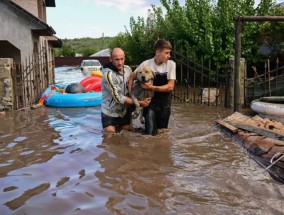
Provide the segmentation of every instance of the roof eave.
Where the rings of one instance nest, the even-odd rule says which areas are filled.
[[[63,44],[61,40],[55,36],[53,34],[52,36],[48,36],[44,37],[48,40],[49,43],[53,45],[53,47],[57,48],[61,48]]]
[[[31,32],[38,36],[51,36],[54,34],[48,29],[34,29],[30,30],[33,31]]]
[[[41,29],[32,29],[33,32],[39,31],[46,32],[45,35],[40,34],[36,33],[41,36],[50,35],[56,34],[56,33],[53,28],[43,21],[29,12],[24,9],[15,3],[10,0],[8,0],[9,4],[15,8],[19,11],[35,21],[38,24],[43,28]]]

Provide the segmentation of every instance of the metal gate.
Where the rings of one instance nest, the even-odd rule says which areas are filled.
[[[260,69],[262,70],[258,72],[256,67],[253,67],[254,76],[249,78],[245,78],[245,85],[246,97],[245,102],[249,104],[252,100],[257,99],[261,97],[272,96],[283,96],[284,94],[284,66],[279,66],[279,61],[277,58],[276,62],[271,64],[271,60],[267,59],[264,64],[264,67]]]
[[[176,85],[173,94],[173,99],[185,102],[205,104],[209,106],[228,106],[227,101],[229,85],[229,80],[232,69],[227,62],[225,65],[214,65],[214,71],[211,67],[211,63],[210,58],[205,62],[203,57],[199,60],[192,58],[192,59],[177,52],[173,50],[172,57],[175,62],[177,67],[176,76]]]
[[[13,87],[14,97],[14,101],[13,105],[15,110],[21,108],[30,106],[37,102],[40,98],[41,94],[54,80],[53,69],[49,71],[48,67],[48,63],[47,51],[45,47],[38,52],[34,52],[30,57],[26,59],[22,65],[14,64],[12,71]]]

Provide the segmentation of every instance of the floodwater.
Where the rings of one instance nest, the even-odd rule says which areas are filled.
[[[163,131],[156,137],[144,135],[138,130],[111,135],[103,134],[100,119],[100,107],[76,108],[52,108],[44,107],[34,110],[14,111],[0,117],[0,215],[17,214],[37,215],[41,214],[60,215],[80,214],[84,215],[125,214],[190,214],[197,215],[218,214],[271,215],[284,214],[284,187],[271,179],[268,173],[253,161],[243,148],[231,138],[215,127],[214,122],[217,117],[223,118],[231,114],[230,110],[202,105],[173,102],[169,131]],[[73,82],[80,81],[83,77],[79,70],[69,70],[57,69],[56,74],[56,82]]]

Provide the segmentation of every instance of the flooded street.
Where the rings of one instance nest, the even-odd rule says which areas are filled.
[[[229,109],[204,105],[173,102],[169,131],[164,131],[155,137],[144,135],[139,131],[125,132],[117,134],[103,134],[100,119],[100,107],[76,108],[56,108],[44,107],[33,110],[7,112],[5,116],[0,116],[0,215],[21,214],[35,215],[42,214],[61,215],[80,214],[84,215],[103,214],[191,214],[197,215],[218,214],[248,214],[271,215],[284,214],[284,186],[272,180],[268,173],[251,159],[248,153],[237,143],[217,128],[214,122],[217,117],[224,118],[232,113]],[[79,81],[84,78],[79,70],[71,70],[67,71],[58,69],[56,73],[56,82],[69,83]]]

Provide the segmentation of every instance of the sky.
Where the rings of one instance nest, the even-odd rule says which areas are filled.
[[[147,17],[148,9],[152,9],[151,5],[161,6],[160,0],[55,0],[56,7],[47,7],[47,24],[51,26],[56,32],[56,36],[61,39],[71,39],[87,37],[95,38],[106,37],[113,37],[121,32],[125,32],[126,27],[129,31],[130,17],[137,19],[138,16]],[[180,5],[184,5],[185,0],[179,0]],[[256,6],[261,0],[255,0]],[[284,1],[284,0],[276,0],[277,3]]]
[[[61,39],[70,39],[88,37],[95,38],[99,38],[103,36],[108,37],[113,37],[121,32],[125,32],[125,25],[129,30],[130,17],[134,16],[135,20],[139,16],[146,17],[147,15],[148,9],[150,9],[152,4],[157,6],[161,4],[159,0],[55,0],[56,7],[47,7],[47,24],[51,26],[56,32],[56,36]]]

